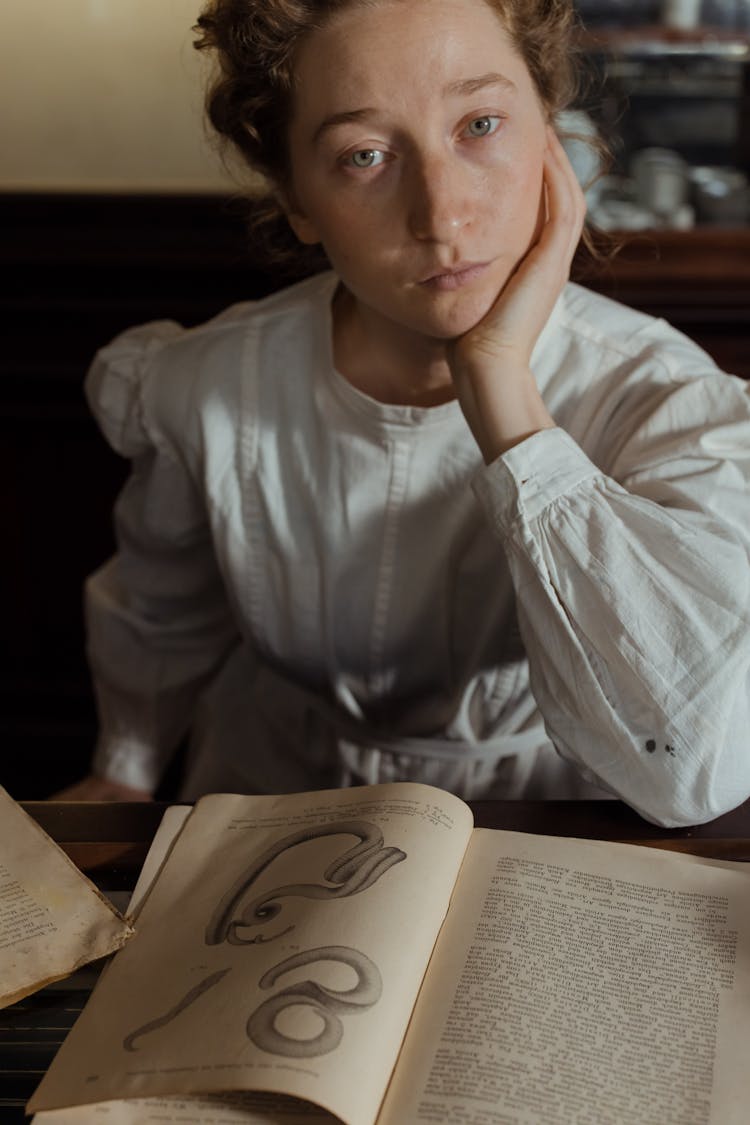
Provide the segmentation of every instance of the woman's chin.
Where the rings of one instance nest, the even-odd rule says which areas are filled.
[[[443,299],[449,295],[441,295],[441,300],[433,300],[420,317],[420,331],[433,338],[448,341],[464,335],[476,327],[491,309],[497,296],[497,290],[493,289],[491,293],[463,294],[452,294],[450,300]]]

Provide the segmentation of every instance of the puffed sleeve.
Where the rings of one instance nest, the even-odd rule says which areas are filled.
[[[170,758],[190,724],[197,691],[214,675],[237,636],[213,553],[203,497],[183,453],[172,448],[148,414],[148,383],[158,377],[159,359],[166,344],[184,331],[176,323],[158,322],[126,332],[97,354],[87,378],[86,393],[93,413],[113,449],[132,460],[132,471],[115,507],[116,555],[88,579],[85,590],[88,654],[99,709],[100,733],[93,765],[98,775],[153,792]]]
[[[560,428],[538,432],[486,468],[474,489],[505,548],[513,576],[534,691],[551,741],[581,772],[633,806],[647,819],[666,826],[703,823],[739,805],[750,793],[750,389],[741,381],[709,369],[703,377],[658,386],[650,401],[641,401],[629,434],[615,433],[606,473]]]

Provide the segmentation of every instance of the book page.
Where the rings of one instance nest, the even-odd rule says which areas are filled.
[[[450,794],[424,786],[399,784],[276,797],[209,796],[200,800],[184,826],[139,914],[136,936],[109,968],[30,1103],[30,1111],[119,1099],[244,1090],[284,1093],[311,1100],[352,1125],[374,1122],[472,829],[470,809]]]
[[[185,1125],[186,1121],[191,1125],[330,1125],[340,1119],[311,1104],[276,1094],[226,1093],[206,1096],[194,1095],[144,1098],[105,1102],[59,1110],[43,1111],[34,1116],[32,1125]],[[138,914],[180,832],[192,810],[191,806],[174,805],[165,810],[130,899],[126,917],[137,921]]]
[[[192,811],[191,805],[173,805],[166,809],[155,834],[129,901],[126,915],[129,920],[135,921],[148,895],[155,884],[159,874],[174,844]]]
[[[742,1125],[748,1116],[747,1044],[750,1031],[750,871],[741,864],[719,863],[650,848],[477,830],[470,844],[446,922],[438,940],[379,1124],[544,1125],[644,1125],[671,1121],[694,1125]]]
[[[49,983],[67,976],[81,966],[120,948],[133,931],[57,845],[5,790],[0,787],[0,1006],[10,1005]]]
[[[173,1096],[101,1103],[90,1106],[48,1111],[35,1115],[32,1125],[337,1125],[340,1119],[309,1103],[275,1094],[228,1093],[203,1096]]]

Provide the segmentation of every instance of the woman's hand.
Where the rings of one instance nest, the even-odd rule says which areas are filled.
[[[151,801],[153,797],[148,791],[131,787],[93,775],[90,775],[52,795],[49,799],[57,801],[77,801],[84,802],[89,801],[108,802],[112,801],[135,802]]]
[[[569,276],[571,263],[581,235],[586,209],[584,197],[566,153],[550,125],[544,172],[546,214],[538,238],[509,279],[492,308],[474,328],[450,344],[448,357],[460,404],[487,463],[538,430],[556,425],[540,397],[530,366],[532,351]]]

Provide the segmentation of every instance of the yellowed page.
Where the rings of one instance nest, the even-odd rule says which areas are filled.
[[[112,1101],[38,1113],[33,1117],[33,1125],[173,1125],[185,1125],[186,1117],[191,1125],[329,1125],[340,1120],[314,1105],[275,1094],[228,1093],[215,1095],[173,1096]],[[127,914],[130,920],[136,919],[191,811],[191,806],[174,805],[165,810],[132,894]]]
[[[750,870],[740,864],[718,863],[641,847],[478,830],[472,838],[446,922],[438,940],[379,1124],[546,1125],[648,1125],[670,1121],[688,1125],[746,1125],[750,1092],[747,1055],[750,1038]]]
[[[130,921],[135,921],[148,895],[155,884],[159,874],[174,844],[192,811],[192,807],[188,805],[174,805],[166,809],[155,834],[131,896],[126,915]]]
[[[107,1102],[85,1107],[47,1111],[36,1115],[32,1125],[334,1125],[341,1119],[311,1104],[275,1094],[231,1093],[223,1095],[191,1096],[175,1096]]]
[[[123,1098],[247,1089],[282,1092],[313,1101],[352,1125],[374,1123],[471,831],[471,813],[456,797],[428,787],[398,784],[277,797],[210,796],[200,801],[186,823],[138,917],[138,933],[110,967],[31,1102],[31,1111]]]
[[[122,918],[52,840],[4,789],[0,788],[0,1006],[7,1006],[53,981],[66,976],[82,965],[119,949],[132,932]]]

